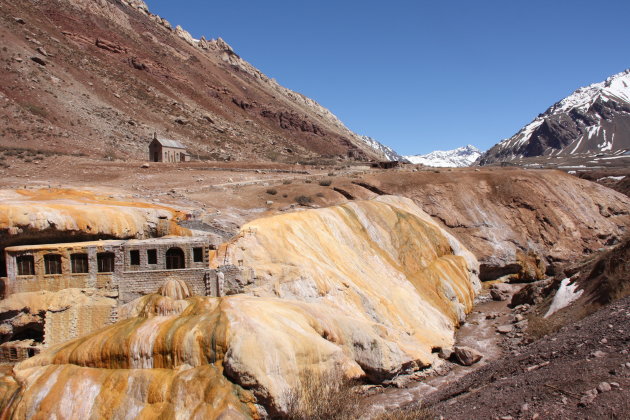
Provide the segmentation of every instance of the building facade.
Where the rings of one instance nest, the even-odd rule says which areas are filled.
[[[154,162],[168,162],[172,163],[189,161],[190,158],[185,146],[179,141],[168,139],[158,139],[155,133],[153,139],[149,145],[149,161]]]
[[[239,285],[252,281],[253,274],[232,265],[224,265],[210,269],[210,253],[215,253],[216,245],[210,237],[177,237],[173,236],[143,240],[115,240],[6,247],[5,252],[7,277],[0,279],[4,285],[4,298],[17,294],[42,291],[72,293],[71,289],[97,298],[84,302],[75,302],[64,308],[49,308],[32,314],[39,320],[19,331],[14,329],[12,334],[10,325],[0,325],[0,363],[14,363],[37,354],[43,348],[58,344],[90,333],[118,321],[118,308],[142,296],[156,292],[167,280],[174,279],[185,281],[193,294],[200,296],[213,296],[218,297],[237,292]],[[33,311],[27,308],[25,315]]]
[[[171,278],[185,280],[195,294],[203,296],[221,296],[221,291],[209,277],[217,278],[214,271],[209,269],[208,252],[214,247],[206,237],[166,237],[146,240],[110,240],[61,244],[18,246],[5,248],[5,254],[7,265],[7,281],[5,287],[5,295],[45,290],[54,292],[70,288],[90,288],[105,289],[117,292],[117,298],[120,304],[125,304],[145,294],[154,292],[167,280]]]

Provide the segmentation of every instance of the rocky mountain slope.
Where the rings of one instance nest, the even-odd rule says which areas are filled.
[[[466,167],[471,165],[481,156],[482,152],[472,145],[468,145],[456,149],[445,151],[434,151],[428,154],[422,155],[414,155],[404,156],[404,158],[414,164],[420,164],[432,167]]]
[[[120,309],[121,317],[129,317],[108,328],[48,350],[14,367],[14,378],[0,377],[0,386],[14,398],[0,398],[0,411],[15,419],[36,417],[79,418],[101,417],[178,418],[238,418],[238,413],[254,417],[263,406],[272,414],[287,411],[288,391],[297,385],[304,371],[359,377],[378,383],[407,371],[423,368],[438,360],[434,348],[452,346],[454,329],[471,309],[474,297],[480,288],[475,257],[409,200],[398,197],[380,197],[371,200],[259,219],[243,226],[240,236],[216,251],[215,257],[228,259],[253,273],[242,294],[223,297],[191,297],[184,283],[171,284]]]
[[[370,147],[380,153],[382,153],[385,158],[390,161],[404,161],[407,159],[396,152],[396,151],[389,147],[382,144],[376,140],[368,136],[360,136],[360,139]]]
[[[146,159],[148,143],[153,132],[182,141],[194,157],[218,160],[300,161],[388,159],[380,146],[376,148],[348,129],[328,110],[309,98],[281,86],[245,61],[224,40],[195,40],[181,27],[174,28],[164,19],[151,13],[144,2],[135,0],[47,0],[29,3],[29,8],[12,1],[0,0],[0,61],[3,67],[0,79],[0,147],[17,147],[36,151],[86,155],[95,158]]]
[[[591,156],[602,154],[617,156],[630,149],[630,68],[605,80],[577,90],[569,96],[556,103],[513,136],[500,142],[481,156],[478,163],[482,165],[498,162],[545,155],[562,156],[586,155]]]

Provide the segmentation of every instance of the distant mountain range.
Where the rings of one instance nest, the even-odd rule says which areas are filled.
[[[423,155],[416,155],[404,156],[405,159],[415,164],[422,164],[426,166],[437,167],[464,167],[469,166],[475,162],[482,154],[480,150],[470,144],[469,145],[455,149],[446,151],[436,151]]]
[[[577,90],[567,97],[556,103],[511,137],[502,141],[487,151],[478,161],[482,165],[499,162],[512,161],[522,158],[541,156],[591,156],[603,154],[612,155],[620,155],[630,148],[630,68],[605,80]]]

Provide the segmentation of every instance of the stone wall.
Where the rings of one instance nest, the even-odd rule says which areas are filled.
[[[43,344],[47,347],[62,343],[72,339],[86,335],[115,322],[114,318],[116,306],[104,305],[82,305],[78,306],[73,306],[65,310],[55,312],[51,311],[47,311],[45,316],[44,333],[44,340]]]
[[[217,296],[216,279],[216,273],[212,270],[205,268],[188,268],[190,269],[172,270],[160,270],[144,271],[124,272],[118,280],[117,278],[119,295],[118,299],[120,304],[125,304],[133,300],[150,293],[155,293],[164,282],[170,279],[177,279],[185,281],[189,286],[194,294],[202,296]]]

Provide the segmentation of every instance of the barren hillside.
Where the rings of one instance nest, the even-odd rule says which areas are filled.
[[[19,2],[0,0],[0,63],[0,147],[26,148],[36,151],[86,155],[92,158],[121,158],[144,159],[152,133],[182,141],[197,159],[236,160],[250,159],[293,162],[386,159],[383,151],[375,149],[346,127],[329,111],[312,100],[279,85],[244,60],[223,40],[195,40],[182,28],[173,28],[166,20],[150,13],[143,1],[98,0],[47,0],[28,3],[28,8]]]

